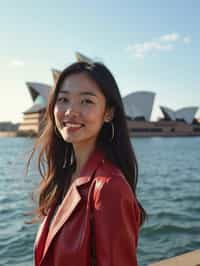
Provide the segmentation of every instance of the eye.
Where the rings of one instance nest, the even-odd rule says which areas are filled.
[[[83,104],[93,104],[93,101],[89,99],[82,99],[81,102]]]
[[[64,97],[59,97],[57,100],[57,102],[61,103],[68,102],[68,99]]]

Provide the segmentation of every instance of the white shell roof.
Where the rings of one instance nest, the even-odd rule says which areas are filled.
[[[77,62],[84,62],[93,63],[93,60],[88,57],[87,57],[84,55],[78,52],[75,52],[75,55]],[[52,71],[54,82],[56,82],[58,78],[61,73],[61,71],[56,69],[52,69]]]
[[[155,93],[148,91],[139,91],[126,95],[128,96],[123,97],[123,102],[126,114],[132,118],[143,117],[148,121],[150,120],[154,102],[155,97]]]
[[[56,82],[58,78],[61,73],[62,72],[56,69],[52,69],[53,78],[54,82]]]
[[[36,99],[38,95],[40,95],[46,99],[47,101],[48,99],[48,98],[50,91],[53,88],[50,86],[42,83],[32,82],[26,82],[26,86],[27,85],[31,96],[34,102],[35,100]]]
[[[93,63],[93,60],[88,57],[87,57],[84,55],[78,52],[75,52],[75,55],[78,62],[79,62]]]
[[[177,110],[173,110],[167,107],[161,106],[161,110],[164,111],[163,113],[165,117],[165,113],[173,120],[180,119],[184,119],[187,123],[191,124],[194,118],[194,117],[198,110],[198,107],[194,106],[191,106],[183,108]]]
[[[162,112],[164,115],[165,117],[166,115],[172,120],[176,120],[176,112],[170,108],[162,106],[160,106],[160,108]]]

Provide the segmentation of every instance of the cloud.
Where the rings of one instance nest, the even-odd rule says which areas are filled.
[[[9,66],[12,67],[19,68],[20,67],[24,67],[25,63],[23,61],[19,60],[14,60],[10,62]]]
[[[162,44],[159,42],[154,41],[150,41],[150,42],[139,43],[134,45],[130,45],[128,48],[128,51],[132,52],[136,57],[143,57],[148,53],[152,53],[156,51],[171,51],[173,48],[174,47],[170,44]]]
[[[177,41],[180,37],[180,35],[176,33],[170,33],[172,34],[167,34],[160,37],[160,40],[166,42],[173,42]]]
[[[163,35],[158,38],[148,41],[141,43],[136,43],[128,46],[126,50],[132,54],[136,57],[143,58],[148,54],[154,54],[157,52],[169,52],[174,50],[175,48],[176,43],[179,41],[189,44],[191,41],[190,37],[188,36],[181,38],[180,34],[176,33],[173,33],[169,34]]]

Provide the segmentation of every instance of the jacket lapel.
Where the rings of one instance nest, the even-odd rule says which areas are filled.
[[[47,237],[42,256],[42,260],[43,260],[55,236],[64,224],[69,218],[72,213],[78,204],[81,200],[81,196],[78,190],[78,187],[91,181],[92,178],[95,173],[96,170],[99,166],[104,160],[104,156],[102,151],[96,149],[96,150],[92,152],[84,166],[81,171],[80,176],[80,177],[75,180],[70,187],[61,204],[58,209],[52,222],[49,228]],[[53,213],[53,211],[51,211],[49,217],[50,215],[50,220]],[[45,223],[44,227],[48,226],[49,223]]]
[[[53,206],[52,209],[50,209],[47,215],[43,220],[40,226],[39,227],[35,241],[34,246],[35,264],[35,265],[39,265],[40,260],[41,260],[45,244],[46,238],[48,234],[48,230],[51,216],[52,216],[54,207],[53,209]]]

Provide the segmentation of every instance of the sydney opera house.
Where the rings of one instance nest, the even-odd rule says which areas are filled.
[[[175,111],[168,107],[159,106],[163,116],[163,117],[155,121],[151,121],[151,116],[153,109],[155,97],[155,93],[151,92],[145,92],[141,91],[132,93],[123,98],[125,110],[127,115],[127,121],[131,137],[132,136],[192,136],[196,136],[200,135],[200,122],[195,116],[198,110],[198,107],[194,106],[182,108]]]
[[[151,121],[151,118],[156,95],[154,92],[146,91],[136,91],[122,98],[127,119],[130,136],[139,136],[143,137],[150,136],[200,136],[200,121],[195,116],[198,110],[198,106],[193,106],[182,108],[178,110],[174,110],[169,107],[164,106],[160,106],[163,117],[157,121]],[[27,82],[26,84],[34,104],[29,109],[24,112],[23,120],[18,129],[19,134],[24,135],[37,135],[40,131],[42,127],[42,119],[45,112],[49,94],[52,87],[49,85],[36,82]],[[77,61],[87,61],[92,62],[92,60],[76,52],[76,57]],[[52,74],[55,83],[60,73],[60,70],[52,69]]]
[[[27,82],[26,84],[28,88],[30,94],[33,101],[33,105],[27,110],[26,109],[23,113],[23,121],[20,125],[18,129],[18,132],[22,135],[33,135],[37,134],[40,130],[42,126],[42,120],[46,109],[48,98],[51,88],[51,86],[45,84],[34,82]]]

